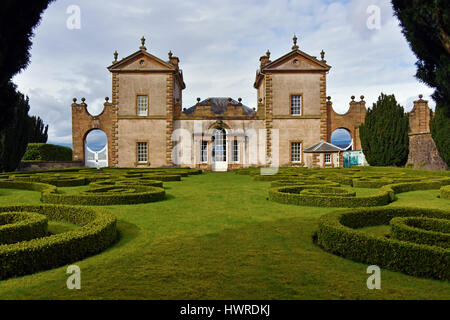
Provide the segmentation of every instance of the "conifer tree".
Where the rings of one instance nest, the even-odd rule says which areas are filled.
[[[13,92],[15,92],[15,97],[12,97],[12,101],[16,101],[12,107],[12,116],[6,128],[3,129],[0,135],[0,171],[4,172],[7,171],[14,171],[20,162],[25,152],[28,143],[29,133],[29,123],[30,119],[28,115],[29,107],[29,99],[19,92],[14,88]]]
[[[30,119],[30,134],[28,143],[46,143],[48,138],[48,125],[45,126],[43,121],[40,117],[32,116]]]
[[[392,0],[393,7],[396,15],[400,21],[403,33],[409,43],[412,50],[419,60],[416,62],[417,70],[416,77],[429,86],[435,89],[432,97],[436,103],[436,110],[435,115],[432,119],[430,125],[432,135],[440,155],[446,163],[450,166],[450,32],[450,6],[448,0]]]
[[[369,108],[366,114],[365,121],[360,127],[360,138],[363,151],[367,161],[372,166],[402,166],[406,164],[409,150],[409,139],[408,135],[409,127],[409,120],[402,107],[397,102],[394,95],[386,95],[381,93],[376,103],[374,103],[372,108]]]

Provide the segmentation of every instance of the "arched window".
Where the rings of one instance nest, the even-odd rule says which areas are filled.
[[[217,128],[213,130],[213,135],[212,139],[213,143],[212,153],[212,157],[215,162],[225,162],[226,160],[226,133],[225,129],[221,128]]]
[[[352,138],[349,131],[348,130],[343,128],[339,128],[334,131],[331,136],[331,142],[332,144],[341,148],[345,149],[349,148],[352,143]]]

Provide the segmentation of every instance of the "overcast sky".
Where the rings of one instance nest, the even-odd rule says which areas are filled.
[[[259,65],[259,58],[269,49],[273,60],[291,51],[293,33],[298,36],[300,50],[318,58],[322,49],[326,52],[325,59],[332,68],[328,76],[327,95],[331,95],[335,111],[343,113],[347,111],[351,95],[364,95],[368,106],[375,102],[380,92],[393,94],[408,112],[420,92],[435,108],[430,96],[433,90],[415,80],[415,58],[402,34],[389,0],[350,0],[346,1],[312,0],[185,0],[181,1],[165,0],[84,0],[76,1],[57,0],[45,11],[41,24],[36,28],[30,66],[14,79],[21,91],[29,96],[31,107],[30,114],[40,116],[49,126],[49,143],[71,145],[71,105],[73,97],[86,97],[91,114],[98,114],[103,108],[104,97],[111,96],[111,76],[106,67],[112,63],[114,50],[119,51],[119,60],[138,50],[143,34],[147,39],[147,51],[165,60],[170,49],[179,58],[187,88],[183,92],[183,107],[194,106],[197,97],[229,96],[235,99],[242,96],[244,105],[256,108],[256,91],[253,87],[255,72]],[[66,24],[69,17],[67,10],[72,5],[80,6],[81,24],[80,29],[69,29]],[[380,9],[380,26],[376,28],[376,8]]]

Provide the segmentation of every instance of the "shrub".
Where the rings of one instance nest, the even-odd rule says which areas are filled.
[[[46,216],[37,213],[27,212],[9,212],[7,213],[0,213],[0,244],[10,244],[18,242],[30,240],[36,238],[43,237],[47,235],[48,226],[47,222],[48,220]]]
[[[450,201],[450,184],[449,186],[445,186],[441,187],[440,192],[440,197],[443,199],[449,199]]]
[[[41,193],[41,201],[45,203],[60,204],[93,205],[99,206],[104,205],[119,205],[145,203],[165,200],[165,190],[161,188],[148,186],[134,186],[131,188],[118,185],[118,186],[101,187],[97,188],[91,188],[88,192],[72,194],[68,193],[58,193],[54,190],[46,189]],[[117,187],[119,192],[114,192]],[[127,192],[123,192],[125,188]]]
[[[441,219],[409,217],[398,217],[392,219],[390,222],[392,238],[404,241],[407,241],[422,244],[433,245],[446,248],[450,248],[450,221],[448,221]]]
[[[68,206],[41,205],[39,206],[20,206],[0,207],[0,212],[35,212],[46,216],[50,220],[69,222],[81,226],[74,230],[67,232],[23,242],[0,246],[0,280],[15,276],[21,276],[57,267],[77,261],[89,256],[100,252],[111,246],[117,239],[116,218],[107,212],[96,208]]]
[[[29,143],[26,150],[25,154],[22,159],[23,160],[51,161],[72,161],[72,149],[68,147],[56,145],[41,143]]]
[[[281,203],[298,205],[303,206],[334,207],[344,207],[379,206],[386,205],[391,202],[390,194],[386,191],[381,191],[371,196],[358,197],[347,194],[344,196],[340,196],[338,192],[330,193],[331,188],[327,188],[327,195],[321,195],[320,193],[314,194],[302,194],[301,192],[306,189],[317,188],[317,186],[311,186],[305,185],[303,186],[293,186],[273,188],[269,189],[269,200]],[[337,188],[335,189],[341,189],[339,192],[343,193],[345,189]],[[320,192],[320,187],[317,192]]]
[[[391,207],[381,208],[364,208],[336,211],[320,217],[317,238],[318,244],[327,251],[355,261],[387,268],[396,271],[400,271],[410,275],[433,278],[443,280],[450,280],[450,250],[444,248],[380,237],[359,231],[355,229],[364,227],[389,224],[390,220],[396,217],[421,216],[444,219],[450,219],[450,211],[413,208]]]

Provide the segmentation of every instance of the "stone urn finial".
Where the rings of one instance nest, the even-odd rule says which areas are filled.
[[[146,49],[145,44],[146,40],[144,36],[141,38],[141,44],[140,49],[143,50],[147,50],[147,47]]]
[[[294,46],[293,44],[292,50],[298,50],[299,48],[298,44],[297,46],[297,41],[298,39],[296,35],[294,34],[293,40]]]

